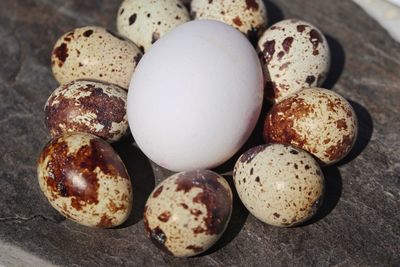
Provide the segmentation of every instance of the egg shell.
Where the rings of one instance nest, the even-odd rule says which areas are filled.
[[[235,186],[241,200],[248,210],[257,218],[265,223],[276,226],[285,227],[289,227],[304,222],[313,216],[321,203],[324,192],[324,178],[321,170],[315,159],[310,155],[304,151],[290,146],[277,144],[259,146],[251,149],[242,155],[238,160],[234,168],[234,180]]]
[[[267,21],[267,15],[266,8],[262,0],[232,0],[216,1],[194,0],[191,3],[191,14],[194,19],[207,19],[218,20],[234,27],[251,38],[257,37],[262,34],[266,27]]]
[[[308,88],[320,86],[324,82],[330,67],[330,50],[326,39],[320,30],[311,24],[300,20],[289,19],[278,22],[268,29],[261,37],[258,43],[258,48],[263,66],[266,80],[265,85],[265,96],[270,100],[278,102],[288,95],[304,88]]]
[[[329,90],[318,88],[305,89],[291,95],[272,107],[265,119],[264,130],[264,138],[267,143],[275,143],[290,144],[300,148],[312,154],[322,162],[327,165],[333,164],[346,156],[354,145],[357,136],[358,128],[358,124],[356,115],[353,109],[346,99],[334,92]]]
[[[97,137],[87,134],[69,133],[51,140],[44,148],[39,157],[37,170],[40,187],[47,199],[54,208],[66,217],[80,224],[91,227],[108,228],[122,224],[129,216],[132,206],[132,191],[130,179],[124,165],[119,157],[108,143]]]
[[[52,56],[52,71],[57,81],[61,84],[65,84],[78,79],[84,79],[97,80],[114,84],[126,89],[128,88],[133,72],[142,55],[141,51],[134,43],[115,34],[110,31],[100,27],[90,26],[75,29],[63,35],[56,43],[53,49]]]
[[[224,162],[236,153],[248,138],[254,128],[260,113],[263,99],[263,79],[261,67],[255,50],[245,36],[230,26],[217,21],[195,20],[178,27],[162,38],[145,54],[135,72],[128,95],[128,118],[131,131],[139,147],[151,160],[165,168],[175,171],[183,171],[212,168]]]
[[[189,257],[203,252],[213,245],[220,237],[225,230],[230,219],[232,208],[232,193],[228,183],[224,178],[213,172],[205,170],[199,170],[180,173],[171,176],[157,186],[148,199],[145,207],[144,218],[145,228],[152,242],[159,248],[165,252],[177,257]]]
[[[45,107],[45,123],[52,137],[69,132],[84,132],[92,134],[102,138],[110,142],[117,141],[127,133],[128,127],[128,122],[126,112],[126,108],[127,94],[125,90],[115,85],[100,82],[79,80],[68,83],[57,88],[51,95],[47,101]]]
[[[183,3],[178,0],[124,0],[119,8],[117,18],[117,29],[120,34],[131,40],[145,51],[146,51],[151,47],[154,42],[174,28],[186,22],[190,21],[190,15]]]

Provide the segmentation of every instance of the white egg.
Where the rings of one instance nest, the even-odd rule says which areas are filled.
[[[187,22],[173,30],[154,44],[152,49],[142,58],[135,72],[130,85],[131,90],[128,94],[128,118],[131,131],[138,145],[149,158],[161,166],[174,171],[179,171],[211,168],[223,163],[236,153],[248,138],[254,128],[260,113],[263,96],[263,74],[256,52],[247,39],[238,31],[232,27],[221,22],[206,20]]]

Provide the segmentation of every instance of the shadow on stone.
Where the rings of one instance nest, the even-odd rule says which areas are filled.
[[[245,223],[249,213],[245,207],[242,203],[235,189],[235,188],[232,176],[223,176],[228,182],[232,190],[233,196],[233,202],[232,213],[230,221],[225,231],[219,240],[210,249],[203,253],[194,257],[200,257],[208,255],[213,253],[221,249],[227,245],[239,234]]]
[[[367,146],[371,139],[373,132],[373,122],[372,118],[370,114],[366,108],[360,104],[354,101],[348,100],[355,112],[357,116],[358,120],[358,135],[355,143],[352,149],[348,155],[336,165],[339,166],[346,164],[358,157]]]
[[[268,27],[269,27],[278,22],[284,19],[284,16],[282,10],[275,4],[270,1],[266,0],[264,0],[265,5],[267,10],[267,15]]]
[[[131,179],[133,192],[133,208],[127,222],[116,228],[124,228],[133,225],[142,220],[143,216],[144,207],[148,197],[154,188],[155,184],[154,175],[149,161],[146,157],[140,150],[140,149],[133,145],[134,141],[132,137],[131,138],[127,138],[113,145],[114,148],[121,158],[126,167]]]
[[[296,227],[300,227],[312,224],[326,217],[336,206],[341,196],[342,190],[342,178],[339,169],[335,166],[323,167],[322,169],[325,179],[325,194],[324,199],[322,204],[318,210],[315,216],[308,221]]]
[[[323,88],[332,89],[339,79],[342,74],[345,64],[345,52],[343,46],[334,37],[325,34],[325,36],[329,45],[331,56],[331,63],[329,72],[325,81],[322,86]]]

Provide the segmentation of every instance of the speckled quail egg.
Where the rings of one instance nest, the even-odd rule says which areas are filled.
[[[264,127],[264,138],[267,143],[275,143],[290,144],[309,152],[319,159],[323,163],[328,165],[334,163],[346,156],[354,144],[357,136],[358,129],[357,118],[355,113],[348,101],[338,94],[329,90],[317,88],[302,90],[287,97],[279,103],[273,106],[266,117]]]
[[[52,54],[52,70],[56,79],[61,85],[77,79],[90,79],[102,81],[115,84],[126,89],[128,88],[133,72],[140,59],[142,54],[138,47],[132,42],[117,35],[101,27],[89,26],[75,29],[63,35],[55,44]]]
[[[236,28],[251,38],[258,37],[263,32],[266,27],[267,21],[267,17],[266,8],[262,0],[220,0],[216,1],[200,0],[193,0],[191,3],[191,14],[194,19],[209,19],[221,21]]]
[[[284,97],[301,89],[321,86],[325,79],[329,70],[330,64],[330,52],[328,44],[323,34],[314,26],[309,23],[303,21],[290,19],[281,21],[275,24],[264,32],[258,43],[258,48],[263,66],[266,80],[265,85],[265,95],[267,99],[278,102],[282,100]]]
[[[225,179],[212,171],[204,170],[196,170],[198,171],[183,172],[171,176],[158,185],[148,199],[145,207],[144,218],[145,228],[152,242],[160,249],[167,253],[177,257],[189,257],[203,252],[213,245],[220,237],[224,231],[230,219],[232,208],[232,193],[228,183]]]
[[[179,25],[189,21],[190,19],[189,13],[183,3],[178,0],[124,0],[119,8],[117,18],[117,29],[119,33],[131,40],[145,51],[147,51],[152,45],[156,41],[171,30]]]
[[[264,222],[271,225],[283,227],[289,227],[303,222],[311,218],[316,212],[321,203],[324,192],[324,177],[318,164],[314,158],[304,151],[290,146],[278,144],[257,146],[243,154],[238,160],[234,168],[234,183],[240,198],[246,207],[255,217]]]
[[[125,135],[128,129],[128,124],[126,110],[127,92],[123,89],[115,85],[100,82],[79,80],[58,87],[51,95],[47,101],[45,107],[45,123],[50,132],[51,136],[54,137],[62,133],[71,132],[84,132],[93,134],[111,142],[116,141]]]
[[[66,217],[80,224],[92,227],[107,228],[122,224],[129,216],[132,206],[132,191],[130,179],[123,163],[119,157],[108,143],[99,138],[89,134],[75,133],[68,133],[51,140],[43,149],[38,160],[38,178],[41,189],[52,206]]]

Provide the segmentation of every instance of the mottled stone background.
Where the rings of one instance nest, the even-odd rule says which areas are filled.
[[[53,44],[60,35],[76,26],[99,25],[115,29],[115,16],[120,1],[90,0],[86,1],[42,0],[1,0],[0,5],[0,240],[0,260],[7,261],[7,253],[17,255],[7,263],[29,262],[29,255],[35,255],[30,264],[40,262],[37,257],[57,265],[82,266],[151,265],[219,266],[223,265],[252,266],[325,266],[329,265],[352,266],[400,266],[400,186],[399,182],[400,164],[400,44],[391,39],[387,33],[350,0],[331,1],[327,0],[266,1],[272,23],[283,18],[300,18],[319,26],[328,37],[333,55],[332,71],[325,85],[349,99],[357,112],[360,123],[360,134],[356,146],[349,157],[338,165],[324,170],[327,181],[327,197],[323,208],[315,219],[303,226],[287,229],[276,228],[263,224],[247,213],[242,205],[236,200],[232,220],[221,241],[212,249],[203,255],[188,259],[176,259],[159,252],[145,236],[141,215],[145,199],[154,186],[156,180],[162,179],[168,172],[151,164],[129,139],[115,146],[126,163],[134,182],[135,206],[131,219],[122,227],[108,230],[90,229],[66,220],[51,208],[40,191],[36,176],[36,158],[49,137],[43,124],[43,106],[48,96],[57,86],[50,69],[50,55]],[[233,160],[217,170],[224,172],[232,168]],[[247,146],[260,142],[259,134],[255,134]],[[28,255],[19,254],[14,251],[27,251]]]

